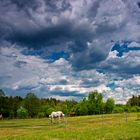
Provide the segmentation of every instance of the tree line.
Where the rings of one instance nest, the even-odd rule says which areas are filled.
[[[115,101],[111,98],[109,98],[105,101],[104,102],[102,94],[97,92],[98,91],[90,92],[88,96],[82,99],[78,102],[74,100],[66,100],[64,101],[58,100],[54,98],[39,98],[33,93],[27,93],[25,97],[26,98],[23,98],[19,96],[13,96],[15,97],[10,96],[6,96],[2,89],[1,91],[0,89],[0,114],[2,114],[4,118],[27,118],[40,117],[38,118],[44,117],[48,117],[51,112],[60,110],[64,112],[66,115],[70,116],[89,115],[106,113],[121,113],[125,111],[130,112],[140,112],[140,96],[133,96],[133,97],[129,99],[126,105],[119,105],[115,104]]]

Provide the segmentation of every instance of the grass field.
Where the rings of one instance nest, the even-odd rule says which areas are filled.
[[[54,124],[50,124],[50,122],[49,118],[37,119],[22,119],[4,120],[0,120],[0,140],[140,140],[140,118],[138,118],[138,113],[133,113],[129,114],[128,115],[128,121],[126,122],[124,115],[125,114],[118,114],[104,115],[104,123],[102,123],[102,116],[100,115],[87,116],[77,117],[68,117],[65,121],[64,119],[60,125],[56,119]]]

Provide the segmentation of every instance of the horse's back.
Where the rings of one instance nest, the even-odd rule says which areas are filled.
[[[63,112],[62,111],[58,111],[57,112],[53,112],[52,111],[51,116],[57,117],[61,117],[64,116]]]

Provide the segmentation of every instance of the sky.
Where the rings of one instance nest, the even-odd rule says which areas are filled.
[[[88,96],[88,93],[95,90],[103,94],[104,99],[113,98],[118,103],[124,103],[133,95],[140,95],[140,0],[0,0],[0,89],[3,89],[7,95],[14,96],[20,96],[24,97],[28,92],[34,92],[38,97],[45,98],[49,98],[51,97],[63,100],[68,99],[80,100],[84,97]]]

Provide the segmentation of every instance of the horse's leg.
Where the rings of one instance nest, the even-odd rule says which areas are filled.
[[[54,123],[54,119],[52,115],[52,123]]]
[[[52,117],[50,117],[50,120],[52,124]]]
[[[61,123],[61,117],[59,115],[58,120],[59,118],[59,123]]]
[[[53,123],[53,116],[51,116],[50,119],[51,123]]]

